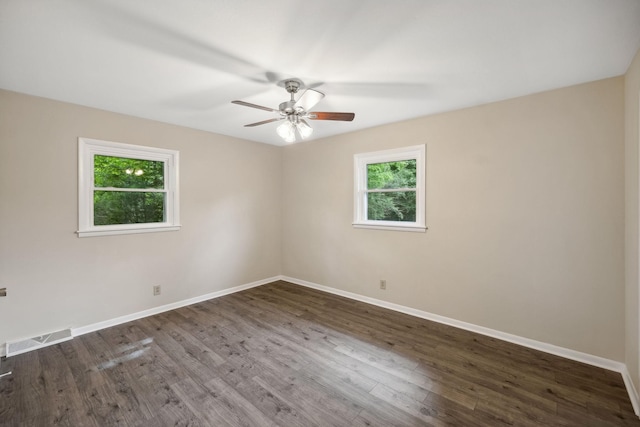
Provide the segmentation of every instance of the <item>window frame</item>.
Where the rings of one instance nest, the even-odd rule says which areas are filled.
[[[374,229],[416,232],[425,232],[427,228],[425,217],[426,213],[425,204],[426,195],[425,176],[425,156],[426,148],[424,144],[412,146],[364,153],[354,154],[354,214],[353,227]],[[384,163],[416,159],[416,222],[372,220],[367,218],[368,207],[367,168],[368,164]]]
[[[179,206],[179,151],[173,150],[120,143],[81,137],[78,140],[78,228],[76,232],[79,237],[85,237],[170,231],[176,231],[180,229]],[[162,192],[166,193],[165,202],[165,221],[158,223],[148,223],[101,225],[94,225],[94,194],[95,188],[94,161],[95,155],[128,158],[155,161],[162,161],[164,165],[164,188]]]

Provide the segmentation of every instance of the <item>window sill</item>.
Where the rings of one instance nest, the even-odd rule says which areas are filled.
[[[393,225],[366,223],[352,223],[354,228],[368,229],[383,230],[393,231],[412,232],[426,232],[427,228],[426,226],[410,225]]]
[[[92,237],[113,235],[132,234],[149,233],[158,232],[179,231],[181,227],[180,225],[173,225],[171,226],[162,226],[154,227],[134,228],[121,229],[101,230],[90,230],[76,231],[77,237]]]

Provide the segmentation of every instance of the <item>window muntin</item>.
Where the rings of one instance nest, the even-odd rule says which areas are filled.
[[[80,237],[114,234],[121,234],[179,230],[178,189],[178,151],[80,138],[79,143],[79,228],[78,233]]]
[[[424,157],[425,149],[424,145],[354,155],[355,183],[354,226],[361,228],[397,229],[404,231],[425,231]]]

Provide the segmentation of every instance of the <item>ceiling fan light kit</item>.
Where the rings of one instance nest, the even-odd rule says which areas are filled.
[[[298,131],[300,134],[300,136],[304,139],[308,138],[313,132],[313,130],[309,124],[304,120],[300,118],[296,126]]]
[[[286,142],[291,143],[296,141],[296,131],[303,140],[310,137],[313,132],[312,127],[306,122],[305,118],[312,120],[352,121],[355,117],[355,113],[325,112],[314,112],[308,111],[326,96],[322,92],[312,89],[306,89],[296,101],[295,95],[304,84],[298,79],[289,79],[279,83],[290,95],[290,100],[280,103],[278,110],[238,100],[232,101],[235,104],[263,110],[278,113],[279,117],[245,125],[245,127],[253,127],[282,120],[286,120],[276,128],[276,133]]]
[[[313,133],[313,129],[308,124],[305,120],[296,115],[289,115],[284,123],[280,124],[277,128],[276,131],[280,137],[282,137],[285,142],[291,143],[296,141],[296,136],[295,132],[297,131],[302,139],[306,139]]]
[[[290,143],[296,140],[295,132],[295,128],[293,124],[289,121],[285,121],[285,122],[279,125],[276,130],[277,134],[286,142]]]

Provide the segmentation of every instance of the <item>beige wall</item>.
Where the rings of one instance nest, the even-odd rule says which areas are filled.
[[[283,165],[283,274],[288,276],[395,303],[520,336],[619,361],[624,361],[624,79],[619,77],[463,110],[408,121],[284,148]],[[353,229],[353,154],[416,144],[427,145],[427,230],[426,234]],[[387,291],[378,290],[379,279],[387,279]]]
[[[626,287],[625,307],[626,315],[626,347],[625,362],[637,391],[640,390],[639,321],[639,277],[638,226],[640,221],[638,208],[639,200],[638,172],[639,156],[638,149],[639,145],[640,63],[640,50],[626,73],[625,80],[625,200],[625,216],[626,236],[625,247],[626,261],[625,265]]]
[[[0,343],[67,327],[78,327],[281,274],[423,310],[497,330],[620,361],[633,361],[637,380],[637,280],[627,273],[627,345],[625,354],[624,119],[625,79],[620,77],[282,148],[279,148],[0,90],[0,286],[8,286],[9,297],[0,299]],[[181,232],[77,239],[77,136],[177,149],[181,152]],[[427,234],[353,229],[353,154],[422,143],[427,144]],[[630,88],[638,82],[638,58],[626,78],[627,119],[633,112],[629,106]],[[635,129],[627,126],[626,150],[637,150],[637,112]],[[626,241],[627,257],[637,254],[637,236]],[[637,190],[634,201],[627,205],[627,220],[637,213]],[[151,286],[162,284],[163,296],[151,297]],[[387,291],[378,290],[378,279],[387,279]],[[637,180],[637,164],[625,180]]]
[[[0,285],[8,288],[8,298],[0,298],[0,343],[63,328],[84,326],[161,305],[274,276],[280,273],[281,150],[276,147],[9,92],[0,91]],[[83,238],[76,237],[77,221],[77,140],[78,136],[180,150],[181,230],[174,232]],[[152,285],[162,285],[162,296],[152,297]]]

